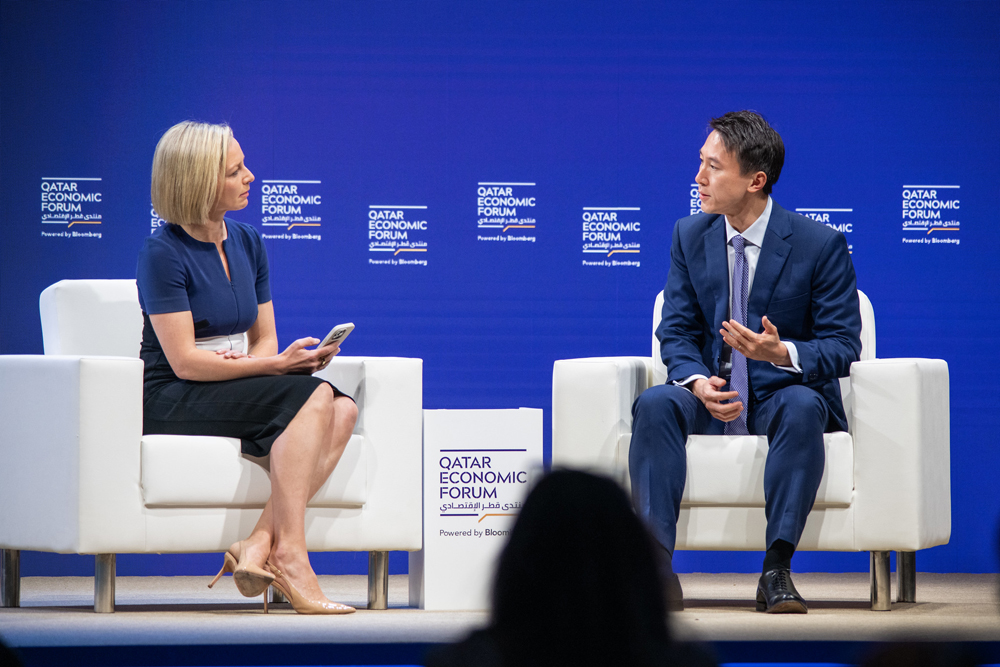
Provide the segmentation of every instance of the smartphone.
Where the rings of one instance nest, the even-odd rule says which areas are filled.
[[[337,324],[327,335],[319,345],[318,347],[321,348],[336,343],[341,342],[354,330],[355,326],[353,323]]]

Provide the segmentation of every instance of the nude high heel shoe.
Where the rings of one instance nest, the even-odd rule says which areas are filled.
[[[295,611],[300,614],[348,614],[357,611],[353,607],[336,602],[308,600],[299,593],[281,571],[269,561],[265,565],[275,578],[270,583],[286,597]],[[265,603],[265,614],[267,609]]]
[[[218,573],[208,585],[209,588],[213,588],[220,578],[227,572],[234,572],[237,565],[237,561],[228,551],[224,553],[224,564]]]
[[[208,586],[211,589],[225,572],[233,572],[234,582],[241,594],[247,597],[255,597],[265,593],[274,580],[274,575],[247,561],[243,540],[238,545],[238,554],[233,554],[232,547],[224,555],[224,563],[223,567]]]

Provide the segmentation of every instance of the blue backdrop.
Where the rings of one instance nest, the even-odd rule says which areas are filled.
[[[0,353],[41,353],[38,293],[61,278],[134,278],[136,252],[158,222],[149,202],[149,172],[154,145],[164,130],[182,119],[230,122],[257,178],[248,208],[232,217],[255,225],[266,235],[280,342],[324,334],[335,321],[357,323],[345,353],[423,357],[426,408],[543,407],[549,424],[552,361],[569,357],[648,354],[653,299],[665,281],[672,223],[694,210],[690,191],[708,118],[746,107],[763,112],[784,138],[788,158],[773,197],[787,209],[804,209],[846,233],[860,283],[876,307],[879,357],[944,357],[951,370],[953,529],[951,544],[920,554],[921,571],[996,572],[998,413],[990,361],[998,345],[997,211],[1000,177],[1000,4],[993,2],[626,2],[270,2],[44,3],[7,0],[0,7],[0,123]],[[118,573],[208,573],[216,556],[135,557],[121,557]],[[674,563],[682,571],[754,571],[759,554],[688,552]],[[92,573],[84,558],[26,554],[24,574]],[[866,570],[866,554],[800,554],[797,570]],[[319,571],[364,571],[363,556],[316,556]],[[620,231],[586,229],[588,209],[616,208]]]

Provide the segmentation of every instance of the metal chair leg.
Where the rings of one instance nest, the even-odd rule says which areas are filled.
[[[875,611],[887,611],[891,609],[890,551],[871,551],[870,559],[871,609]]]
[[[98,613],[113,613],[115,609],[115,594],[116,554],[97,554],[95,560],[95,585],[94,610]]]
[[[369,551],[368,591],[368,610],[387,610],[388,576],[388,551]]]
[[[0,607],[10,608],[15,607],[20,607],[20,550],[4,549],[0,551]]]
[[[916,579],[915,552],[911,551],[896,551],[897,594],[897,602],[904,603],[916,603]]]

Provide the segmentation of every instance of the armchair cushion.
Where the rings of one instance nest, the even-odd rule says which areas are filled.
[[[763,484],[764,468],[768,446],[766,436],[702,436],[696,435],[689,437],[687,444],[688,467],[682,506],[765,507]],[[851,505],[854,489],[854,449],[851,436],[845,432],[836,432],[825,435],[826,464],[814,507],[845,507]]]
[[[241,455],[239,439],[207,436],[144,435],[141,444],[141,476],[144,505],[148,508],[165,507],[263,507],[271,493],[268,471],[252,459]],[[309,507],[362,507],[367,500],[367,446],[365,437],[353,434],[335,471],[309,503]]]

